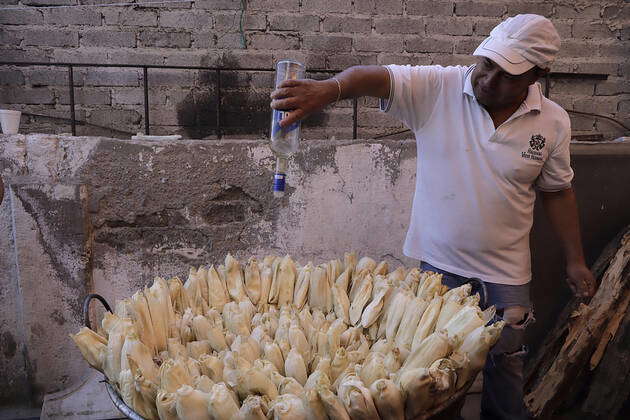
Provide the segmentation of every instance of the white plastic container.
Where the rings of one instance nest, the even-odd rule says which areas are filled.
[[[0,122],[3,134],[17,134],[19,129],[21,115],[21,111],[10,110],[4,109],[0,109]]]

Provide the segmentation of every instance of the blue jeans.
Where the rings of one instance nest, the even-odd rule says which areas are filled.
[[[528,415],[523,402],[523,364],[527,349],[524,343],[524,332],[527,325],[534,321],[532,307],[529,296],[529,284],[521,285],[506,285],[483,282],[485,293],[486,306],[496,305],[497,313],[492,323],[502,319],[507,323],[498,341],[489,353],[483,371],[483,386],[481,406],[481,420],[516,420],[527,419]],[[468,278],[447,272],[422,261],[421,269],[443,274],[442,283],[451,288],[458,287],[468,282]],[[473,284],[473,293],[481,290]]]

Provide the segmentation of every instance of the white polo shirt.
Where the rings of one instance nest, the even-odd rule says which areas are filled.
[[[389,100],[381,102],[381,109],[404,122],[416,135],[418,152],[416,188],[409,227],[403,251],[407,256],[424,261],[452,273],[495,283],[519,285],[531,281],[531,261],[529,243],[535,197],[534,186],[543,191],[559,191],[570,187],[573,174],[570,164],[570,122],[567,113],[558,105],[544,97],[538,83],[531,85],[526,99],[512,116],[496,129],[488,112],[476,101],[470,80],[473,67],[409,66],[386,65],[390,73],[391,87]]]

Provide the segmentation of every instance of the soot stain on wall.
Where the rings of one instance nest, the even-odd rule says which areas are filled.
[[[198,83],[176,107],[178,124],[182,127],[187,137],[193,139],[200,139],[217,135],[219,131],[223,135],[249,135],[268,136],[271,122],[270,93],[273,88],[273,76],[261,78],[255,81],[256,76],[266,74],[263,70],[256,72],[246,72],[234,69],[238,68],[238,61],[227,52],[223,57],[221,67],[225,69],[220,72],[212,71],[200,71],[198,77]],[[308,117],[302,124],[306,127],[317,127],[325,125],[329,116],[323,112],[319,112]],[[220,96],[217,92],[217,82],[220,82]],[[313,78],[322,79],[322,75],[312,75]],[[260,84],[269,84],[266,87]]]

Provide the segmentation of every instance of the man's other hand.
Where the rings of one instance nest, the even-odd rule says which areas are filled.
[[[312,114],[320,111],[329,104],[333,102],[337,99],[339,92],[339,88],[337,82],[332,79],[320,81],[308,79],[301,79],[299,80],[287,80],[282,82],[270,95],[272,100],[271,107],[276,110],[289,111],[287,115],[281,120],[280,125],[283,128],[298,121],[303,119]]]
[[[584,263],[569,263],[567,266],[567,281],[574,294],[579,297],[589,297],[593,296],[596,290],[596,282],[592,273]]]

